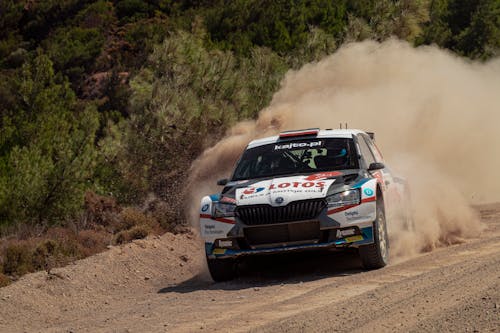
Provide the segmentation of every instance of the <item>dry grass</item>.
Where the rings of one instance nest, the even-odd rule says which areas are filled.
[[[9,277],[2,273],[0,273],[0,287],[2,287],[6,286],[10,284],[11,280]]]
[[[161,234],[165,232],[184,232],[173,222],[171,211],[166,203],[157,199],[150,200],[143,208],[131,207],[121,208],[113,198],[101,196],[89,191],[85,198],[85,212],[80,220],[76,222],[63,227],[53,227],[44,231],[24,229],[16,235],[0,239],[0,287],[8,284],[22,275],[39,270],[44,270],[50,273],[52,268],[63,266],[73,261],[87,257],[103,251],[111,244],[123,244],[133,240],[145,238],[150,234]]]
[[[139,226],[134,226],[133,228],[119,232],[116,236],[115,241],[116,244],[123,244],[131,241],[135,239],[141,239],[146,237],[151,233],[151,229],[147,226],[143,225],[137,225]]]

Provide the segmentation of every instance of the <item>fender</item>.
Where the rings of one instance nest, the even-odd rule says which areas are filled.
[[[205,243],[212,243],[218,238],[224,238],[235,225],[235,219],[230,217],[222,218],[215,218],[213,215],[213,205],[219,201],[219,196],[206,196],[202,198],[200,207],[200,233],[202,237],[205,241]]]

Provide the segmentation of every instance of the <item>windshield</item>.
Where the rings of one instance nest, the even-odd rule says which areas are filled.
[[[281,175],[286,175],[324,171],[351,169],[359,169],[358,160],[353,140],[349,138],[322,138],[320,139],[309,139],[274,143],[249,149],[245,151],[236,168],[232,180],[238,180],[260,178]]]

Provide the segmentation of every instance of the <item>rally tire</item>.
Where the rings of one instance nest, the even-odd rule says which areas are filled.
[[[363,267],[368,270],[381,268],[387,265],[389,254],[389,247],[385,217],[385,214],[382,201],[377,199],[377,217],[373,224],[373,229],[374,243],[362,246],[359,247],[359,252]]]
[[[234,259],[211,259],[207,258],[207,262],[209,271],[212,278],[215,282],[220,282],[227,281],[231,280],[235,278],[237,273],[237,267],[236,263]]]

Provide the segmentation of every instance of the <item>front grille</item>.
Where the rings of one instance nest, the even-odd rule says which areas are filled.
[[[315,219],[326,206],[325,200],[320,199],[312,200],[296,201],[282,207],[273,207],[269,205],[257,205],[241,206],[237,207],[235,213],[246,225],[255,225],[270,224]]]
[[[300,222],[297,222],[285,224],[265,225],[244,228],[245,241],[250,245],[250,248],[254,248],[270,246],[276,246],[295,245],[305,243],[309,244],[318,242],[320,238],[320,225],[319,221],[304,221]]]

